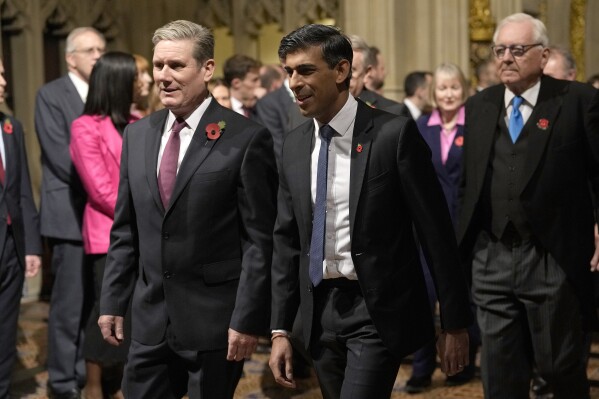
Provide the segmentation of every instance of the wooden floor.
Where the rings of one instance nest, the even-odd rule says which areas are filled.
[[[46,398],[46,384],[48,376],[45,366],[47,354],[47,326],[48,304],[44,302],[34,302],[22,305],[19,323],[18,351],[19,357],[13,374],[11,390],[11,397],[17,398],[38,399]],[[315,376],[299,381],[297,390],[289,390],[279,387],[274,381],[267,365],[268,354],[263,353],[254,355],[251,361],[246,362],[244,376],[241,380],[235,395],[235,399],[316,399],[321,397]],[[409,395],[403,391],[403,387],[411,372],[410,365],[402,365],[397,378],[392,398],[435,399],[472,399],[483,398],[482,389],[479,378],[474,380],[468,384],[458,387],[445,387],[444,382],[444,376],[439,370],[434,373],[432,387],[423,394]],[[599,380],[599,358],[592,357],[588,372],[590,378]],[[590,396],[594,399],[599,399],[599,388],[592,388]],[[599,352],[599,342],[594,342],[593,347],[593,352]]]

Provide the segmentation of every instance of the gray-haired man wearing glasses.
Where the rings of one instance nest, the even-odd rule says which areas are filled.
[[[595,90],[580,83],[557,80],[542,74],[549,55],[546,29],[542,22],[524,14],[515,14],[503,20],[495,31],[493,51],[501,84],[478,93],[467,102],[464,147],[464,167],[458,237],[464,261],[471,262],[473,299],[478,307],[477,317],[482,337],[481,372],[486,398],[529,398],[532,363],[536,364],[540,374],[551,386],[555,398],[589,398],[589,388],[582,359],[583,329],[597,326],[593,295],[591,268],[596,269],[599,257],[593,241],[594,209],[589,186],[599,199],[599,130],[591,128],[586,114]]]

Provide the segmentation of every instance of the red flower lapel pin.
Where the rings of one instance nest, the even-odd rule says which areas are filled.
[[[360,144],[358,144],[356,148],[356,152],[361,153],[363,150],[363,146]]]
[[[547,130],[548,126],[549,128],[549,123],[548,119],[542,118],[537,123],[537,127],[542,130]]]
[[[7,134],[12,134],[13,132],[13,126],[9,118],[7,116],[4,120],[3,125],[3,131]]]
[[[464,143],[464,140],[463,136],[459,136],[455,138],[454,143],[457,147],[462,147]]]
[[[207,125],[205,129],[208,140],[216,140],[220,137],[226,126],[226,122],[221,120],[217,123],[211,123]]]

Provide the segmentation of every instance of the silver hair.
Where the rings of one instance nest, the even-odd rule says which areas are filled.
[[[547,34],[547,30],[543,22],[527,14],[523,13],[517,13],[509,16],[500,21],[497,27],[493,36],[493,43],[496,43],[499,32],[504,26],[510,23],[517,23],[530,22],[533,28],[533,39],[535,43],[540,43],[543,47],[547,47],[549,44],[549,39]]]
[[[96,29],[92,27],[79,27],[72,30],[68,35],[66,39],[65,53],[68,54],[76,51],[75,44],[75,39],[81,35],[90,32],[95,33],[105,44],[105,39],[102,33],[101,33]]]
[[[576,62],[571,52],[567,48],[559,46],[549,46],[550,54],[550,58],[557,54],[561,56],[562,58],[563,65],[566,70],[576,70]]]
[[[433,78],[430,87],[430,93],[431,105],[435,108],[437,108],[437,103],[435,99],[435,88],[440,74],[444,74],[453,77],[457,78],[460,83],[462,90],[462,99],[461,97],[462,104],[465,103],[469,95],[469,91],[468,90],[469,86],[464,74],[462,70],[456,64],[445,62],[438,66],[435,70],[433,74]]]
[[[193,41],[194,45],[193,57],[199,65],[203,64],[206,60],[214,58],[214,37],[211,31],[207,28],[198,24],[185,20],[177,20],[168,23],[155,31],[152,40],[155,47],[160,41],[167,40],[171,41],[184,40],[189,40]]]
[[[376,60],[373,60],[373,53],[371,48],[363,38],[357,35],[349,35],[350,43],[351,41],[353,51],[357,52],[361,52],[363,54],[364,64],[365,69],[371,66],[376,64]]]

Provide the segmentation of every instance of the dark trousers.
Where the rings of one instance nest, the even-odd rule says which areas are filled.
[[[351,282],[345,279],[334,279],[342,281],[342,285],[325,279],[315,290],[315,312],[312,337],[309,349],[324,399],[389,398],[399,369],[401,359],[394,357],[384,345],[370,317],[363,297],[357,282]]]
[[[84,331],[92,304],[88,293],[93,289],[92,270],[85,268],[83,242],[53,239],[49,239],[52,250],[52,270],[54,277],[49,313],[48,330],[48,362],[49,384],[54,393],[60,393],[67,392],[81,387],[86,383],[85,364],[83,354]]]
[[[412,377],[421,378],[431,377],[437,365],[437,359],[436,340],[434,339],[413,354],[412,371]],[[480,332],[477,324],[473,323],[468,327],[469,343],[469,363],[462,372],[459,373],[455,376],[461,376],[465,378],[470,378],[474,376],[476,367],[476,357],[480,341]],[[420,256],[428,294],[432,314],[434,315],[437,299],[436,292],[433,279],[428,267],[422,251],[420,251]],[[475,304],[471,303],[472,310],[475,314]]]
[[[123,386],[123,393],[126,398],[153,398],[170,399],[183,397],[186,393],[190,399],[232,399],[243,370],[243,362],[226,361],[227,349],[202,352],[183,350],[174,350],[175,345],[167,339],[156,345],[144,345],[132,339],[125,371]]]
[[[589,389],[583,357],[583,335],[579,302],[562,269],[550,254],[533,241],[513,242],[499,241],[483,231],[479,236],[475,247],[472,272],[473,298],[478,308],[477,316],[482,338],[481,357],[481,375],[486,398],[528,399],[532,365],[536,363],[539,373],[551,386],[555,399],[572,399],[589,398]]]
[[[16,341],[20,303],[23,288],[24,278],[24,273],[23,266],[19,263],[12,234],[8,228],[0,263],[0,399],[8,398],[11,372],[16,356]]]

